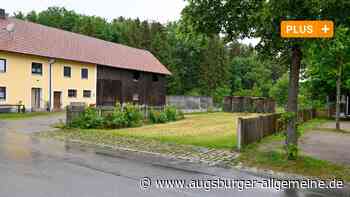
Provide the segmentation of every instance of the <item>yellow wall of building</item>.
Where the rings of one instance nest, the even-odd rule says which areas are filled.
[[[6,100],[0,100],[0,104],[17,104],[21,101],[25,105],[27,109],[30,109],[32,105],[32,88],[41,88],[41,108],[44,109],[47,107],[47,103],[49,99],[49,58],[45,58],[36,56],[13,53],[5,52],[0,51],[0,59],[6,59],[6,73],[0,73],[0,87],[6,87]],[[61,98],[62,108],[69,104],[71,102],[84,102],[88,104],[96,104],[96,77],[97,69],[96,65],[63,60],[56,60],[52,67],[52,108],[53,106],[53,99],[54,91],[61,91]],[[43,75],[32,74],[32,62],[42,63],[43,67]],[[67,66],[71,67],[71,78],[64,77],[63,67]],[[77,89],[77,98],[68,98],[68,89]],[[88,68],[88,79],[81,79],[81,68]],[[83,90],[92,90],[91,98],[83,98]]]

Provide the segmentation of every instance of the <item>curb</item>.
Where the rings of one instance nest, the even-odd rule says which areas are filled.
[[[145,151],[134,149],[127,148],[119,146],[114,146],[103,144],[96,144],[84,141],[78,140],[73,140],[67,139],[65,141],[67,145],[71,145],[75,146],[76,145],[81,147],[82,146],[87,146],[90,148],[95,148],[97,152],[97,154],[104,154],[108,156],[115,156],[116,152],[125,152],[137,154],[138,156],[140,155],[163,158],[170,160],[181,160],[192,163],[209,165],[207,166],[212,167],[221,167],[226,166],[223,161],[212,161],[194,158],[190,157],[186,157],[174,155],[171,156],[169,155],[155,152]],[[238,157],[238,155],[234,157],[234,159]]]
[[[219,176],[232,177],[231,168],[223,168],[223,165],[217,164],[219,163],[214,164],[207,161],[190,158],[182,157],[170,156],[163,154],[153,152],[143,151],[132,149],[120,147],[115,147],[107,145],[100,144],[96,144],[85,142],[78,140],[65,140],[66,145],[73,148],[76,146],[80,148],[92,148],[96,154],[111,157],[127,159],[132,160],[138,160],[145,163],[166,168],[171,168],[177,170],[185,171],[193,173],[198,173],[211,176]],[[226,171],[230,170],[230,174]],[[225,172],[222,172],[223,169]]]

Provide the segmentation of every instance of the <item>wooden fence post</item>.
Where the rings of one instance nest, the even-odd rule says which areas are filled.
[[[66,116],[66,124],[69,125],[70,125],[75,118],[79,117],[82,112],[84,112],[85,108],[85,103],[81,103],[77,102],[75,103],[71,103],[68,107],[67,105]]]

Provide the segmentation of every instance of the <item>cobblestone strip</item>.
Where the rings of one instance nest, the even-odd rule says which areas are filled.
[[[68,137],[62,138],[62,136],[57,136],[44,133],[41,137],[48,137],[70,142],[83,144],[90,145],[96,145],[104,148],[118,150],[128,150],[141,153],[144,152],[153,153],[161,155],[165,157],[181,159],[193,162],[198,162],[205,163],[211,165],[221,165],[228,166],[228,164],[236,159],[239,153],[228,150],[222,150],[207,148],[200,147],[189,145],[182,145],[171,143],[164,143],[154,140],[146,140],[134,138],[120,137],[111,141],[107,143],[94,142],[73,138]]]

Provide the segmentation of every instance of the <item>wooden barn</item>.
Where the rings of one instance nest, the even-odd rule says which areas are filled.
[[[154,106],[162,106],[166,104],[166,82],[165,75],[155,73],[135,71],[136,70],[129,70],[113,68],[111,67],[98,65],[97,70],[97,105],[102,106],[113,106],[116,102],[125,103],[134,103],[143,105]]]

